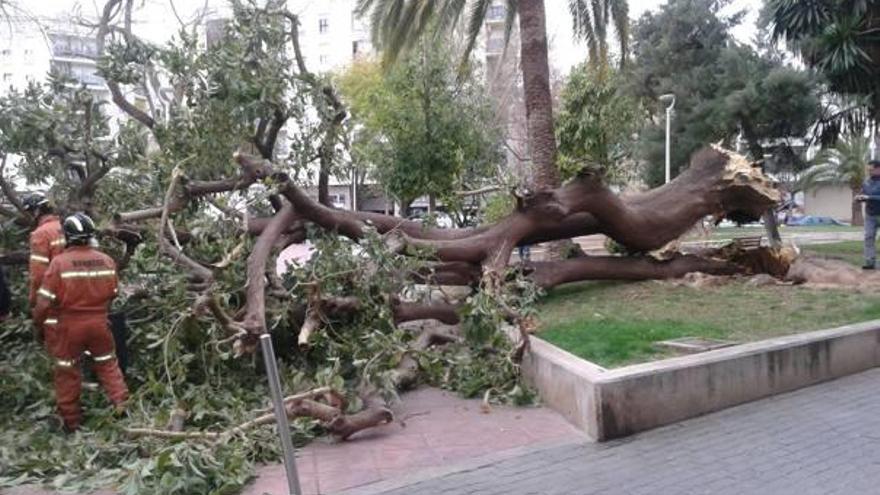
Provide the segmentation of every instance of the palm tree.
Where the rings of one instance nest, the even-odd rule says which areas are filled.
[[[534,188],[539,190],[550,189],[559,185],[559,174],[556,163],[557,154],[549,77],[548,54],[544,0],[503,0],[506,11],[506,31],[508,40],[518,14],[519,20],[521,61],[524,89],[529,147],[533,170]],[[369,15],[373,39],[383,50],[386,61],[391,62],[404,50],[410,47],[434,25],[441,31],[455,28],[466,16],[467,30],[466,58],[473,48],[491,6],[498,0],[358,0],[357,11],[362,15]],[[573,15],[576,35],[588,41],[591,59],[599,63],[608,58],[607,27],[609,22],[614,22],[621,47],[621,53],[625,55],[627,49],[628,25],[628,9],[626,0],[590,0],[589,9],[585,0],[569,0],[569,8]]]
[[[801,189],[805,190],[822,183],[844,184],[850,187],[853,196],[851,225],[863,225],[862,204],[854,199],[860,192],[866,177],[866,164],[869,156],[870,140],[859,135],[852,135],[847,138],[839,140],[834,147],[822,150],[812,161],[813,165],[805,171],[801,179]]]
[[[851,127],[854,122],[862,126],[865,119],[863,114],[866,107],[873,119],[880,117],[880,93],[877,82],[880,77],[880,38],[877,34],[880,29],[880,2],[873,0],[767,0],[762,18],[772,25],[774,39],[784,39],[790,48],[800,55],[806,64],[822,73],[828,79],[831,90],[841,94],[866,97],[868,101],[867,107],[859,106],[842,113],[834,120],[845,122],[842,126],[835,122],[824,133],[833,139],[842,128]]]

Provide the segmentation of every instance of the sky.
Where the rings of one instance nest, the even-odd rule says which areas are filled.
[[[566,0],[545,0],[545,6],[547,13],[548,38],[550,42],[550,53],[551,63],[562,73],[567,73],[572,66],[583,61],[586,51],[585,47],[574,42],[572,38],[572,28]],[[740,42],[750,43],[756,31],[755,23],[760,9],[763,4],[763,0],[734,0],[722,12],[728,15],[744,9],[747,13],[742,24],[733,30],[733,34]],[[630,18],[634,21],[640,18],[645,12],[655,11],[668,0],[629,0]]]
[[[566,0],[545,0],[551,63],[562,74],[566,74],[572,66],[582,61],[585,55],[585,48],[572,40],[572,29]],[[135,16],[137,33],[159,43],[170,38],[180,26],[170,6],[172,0],[137,0],[136,5],[144,4]],[[104,0],[18,0],[18,4],[23,6],[31,12],[41,15],[62,15],[73,12],[79,8],[84,15],[97,15],[104,4]],[[751,41],[755,31],[754,23],[763,0],[733,0],[731,5],[724,10],[725,14],[745,9],[748,13],[743,23],[733,32],[740,41],[747,43]],[[206,5],[216,12],[223,12],[228,4],[227,0],[173,0],[178,14],[186,21]],[[629,0],[630,18],[636,20],[645,12],[656,9],[667,0]]]

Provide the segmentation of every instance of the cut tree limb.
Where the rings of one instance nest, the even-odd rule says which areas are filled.
[[[298,215],[293,206],[286,203],[267,225],[258,238],[250,253],[247,263],[247,294],[246,313],[243,323],[244,328],[253,335],[266,333],[265,296],[266,279],[265,275],[266,264],[276,242],[288,226],[296,220]]]
[[[304,393],[288,397],[283,400],[286,413],[289,418],[309,417],[317,420],[324,424],[328,431],[343,440],[362,430],[391,422],[393,418],[391,411],[382,407],[370,407],[351,415],[344,414],[341,408],[319,402],[313,399],[324,397],[333,391],[327,386]],[[221,432],[199,431],[175,431],[146,428],[126,428],[125,431],[128,436],[135,438],[150,436],[169,439],[223,441],[259,426],[273,423],[275,420],[274,413],[261,410],[258,417]],[[344,399],[340,404],[344,405]]]

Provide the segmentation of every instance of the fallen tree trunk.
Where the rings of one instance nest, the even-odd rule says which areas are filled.
[[[511,250],[519,244],[553,240],[598,233],[607,235],[635,254],[658,249],[682,235],[699,220],[710,215],[720,219],[726,217],[739,221],[758,219],[780,196],[758,167],[732,152],[713,147],[703,149],[695,154],[688,169],[667,185],[638,195],[619,197],[603,185],[599,177],[585,174],[555,190],[538,192],[519,199],[516,210],[494,225],[477,229],[454,230],[447,236],[431,231],[414,231],[413,227],[394,218],[376,214],[365,215],[329,208],[314,201],[282,174],[277,175],[280,185],[279,190],[307,220],[356,240],[363,236],[364,229],[374,225],[380,233],[392,235],[394,248],[403,253],[411,246],[430,250],[438,261],[482,266],[484,271],[502,272],[507,266]],[[644,270],[642,278],[652,278],[658,267],[643,263],[628,269],[629,277],[637,277]],[[591,271],[585,267],[579,272],[586,277],[605,276],[609,270]]]
[[[615,257],[611,256],[579,258],[554,262],[537,262],[527,265],[532,279],[538,286],[547,289],[565,283],[584,280],[628,280],[633,281],[655,279],[664,279],[681,277],[688,273],[697,272],[715,275],[731,275],[747,272],[745,267],[729,261],[702,257],[693,255],[677,255],[667,260],[659,260],[649,256],[629,257]]]

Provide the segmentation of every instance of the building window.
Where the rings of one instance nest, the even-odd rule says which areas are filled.
[[[320,55],[319,60],[319,62],[322,66],[327,64],[329,60],[329,59],[328,55]]]
[[[319,21],[319,33],[321,34],[325,34],[328,32],[329,28],[329,22],[327,18],[320,18]]]
[[[0,53],[3,57],[7,57],[11,55],[11,50],[9,49],[3,49]]]
[[[503,51],[505,43],[504,36],[489,36],[487,43],[487,52],[492,53],[499,53]]]
[[[329,202],[336,208],[341,208],[345,207],[346,202],[346,198],[345,194],[329,194],[328,197]]]
[[[11,81],[12,79],[12,74],[10,73],[4,73],[2,77],[3,81],[6,82]]]
[[[357,41],[353,41],[352,44],[352,54],[353,56],[357,56],[359,51],[359,42]]]
[[[487,15],[487,19],[495,21],[504,19],[506,15],[506,8],[502,5],[494,5],[489,8]]]

